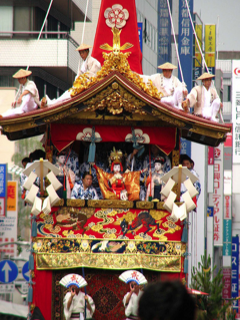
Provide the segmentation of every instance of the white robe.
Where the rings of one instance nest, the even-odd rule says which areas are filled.
[[[137,294],[133,292],[128,304],[129,305],[126,305],[126,301],[127,297],[130,292],[126,293],[123,299],[123,303],[125,308],[125,313],[126,317],[132,316],[130,315],[137,316],[138,314],[138,310],[139,300],[141,296],[143,293],[144,292],[140,290],[138,294],[137,296]]]
[[[34,82],[29,80],[24,84],[26,85],[20,85],[19,88],[16,98],[16,102],[17,101],[21,94],[26,90],[30,92],[22,97],[22,101],[21,104],[17,104],[15,108],[7,110],[6,112],[1,115],[4,117],[6,117],[17,114],[21,114],[29,112],[37,109],[39,104],[39,95],[38,90]]]
[[[68,292],[65,296],[63,301],[64,309],[64,313],[66,320],[70,320],[71,318],[71,314],[74,313],[80,313],[80,320],[82,316],[84,320],[85,301],[84,296],[85,298],[85,294],[83,292],[79,291],[78,295],[75,295],[72,300],[69,310],[67,308],[67,304],[71,296],[71,292]],[[92,318],[92,316],[95,311],[95,305],[93,300],[88,294],[88,299],[90,306],[91,304],[92,311],[90,311],[87,307],[86,310],[86,314],[87,312],[86,319]]]

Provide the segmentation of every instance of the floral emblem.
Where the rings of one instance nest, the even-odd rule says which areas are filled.
[[[141,129],[135,129],[134,132],[137,139],[138,144],[139,143],[143,143],[148,144],[150,143],[150,138],[148,134],[144,133],[143,132]],[[125,136],[125,141],[127,142],[129,141],[133,142],[133,134],[127,134],[126,138]]]
[[[76,137],[76,140],[86,141],[87,142],[91,142],[92,134],[92,128],[84,128],[83,131],[78,133]],[[98,138],[94,141],[96,142],[98,142],[101,141],[97,139],[101,139],[101,137],[99,133],[97,132],[95,132],[95,138]]]
[[[107,8],[104,13],[104,17],[106,18],[106,23],[110,28],[115,27],[119,28],[117,29],[123,28],[126,24],[126,19],[127,21],[129,17],[129,13],[128,10],[124,9],[123,8],[120,4],[116,4],[111,7],[113,8]]]

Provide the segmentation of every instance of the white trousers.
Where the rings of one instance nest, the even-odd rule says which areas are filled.
[[[175,107],[179,108],[181,105],[183,101],[183,94],[182,92],[183,88],[181,87],[176,87],[174,91],[173,95],[166,97],[161,98],[161,102],[165,103],[173,107]]]
[[[22,101],[20,105],[18,107],[11,109],[8,110],[1,115],[4,117],[6,117],[17,114],[21,114],[29,112],[34,110],[37,109],[38,106],[31,94],[30,93],[26,95],[25,94],[22,98]]]
[[[205,107],[205,105],[202,110],[202,116],[205,118],[210,119],[214,121],[217,121],[216,116],[220,108],[220,103],[221,103],[219,98],[216,98],[209,107]]]
[[[52,99],[52,100],[46,95],[47,102],[47,106],[51,106],[52,105],[60,102],[66,100],[71,99],[70,90],[69,92],[68,90],[64,92],[60,97],[56,99]]]

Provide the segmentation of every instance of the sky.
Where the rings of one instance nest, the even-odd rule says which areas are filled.
[[[194,12],[198,13],[201,19],[204,24],[216,24],[219,16],[219,24],[218,47],[218,51],[240,51],[240,0],[194,0]]]

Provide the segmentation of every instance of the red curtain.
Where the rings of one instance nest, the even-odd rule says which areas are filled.
[[[35,276],[32,281],[36,283],[34,284],[33,285],[33,304],[39,308],[41,312],[45,319],[46,320],[52,320],[51,314],[52,298],[52,293],[54,290],[52,287],[52,271],[44,270],[39,270],[35,269]]]
[[[76,140],[85,141],[90,141],[86,138],[91,138],[93,125],[81,125],[59,124],[51,124],[51,138],[52,142],[56,148],[60,151],[64,149]],[[174,149],[176,142],[176,128],[171,127],[167,128],[163,127],[142,127],[140,128],[134,128],[134,130],[136,137],[140,138],[139,142],[145,144],[154,144],[158,145],[161,150],[167,155]],[[101,142],[130,142],[132,135],[132,131],[130,126],[105,126],[95,125],[95,138],[101,137]]]

